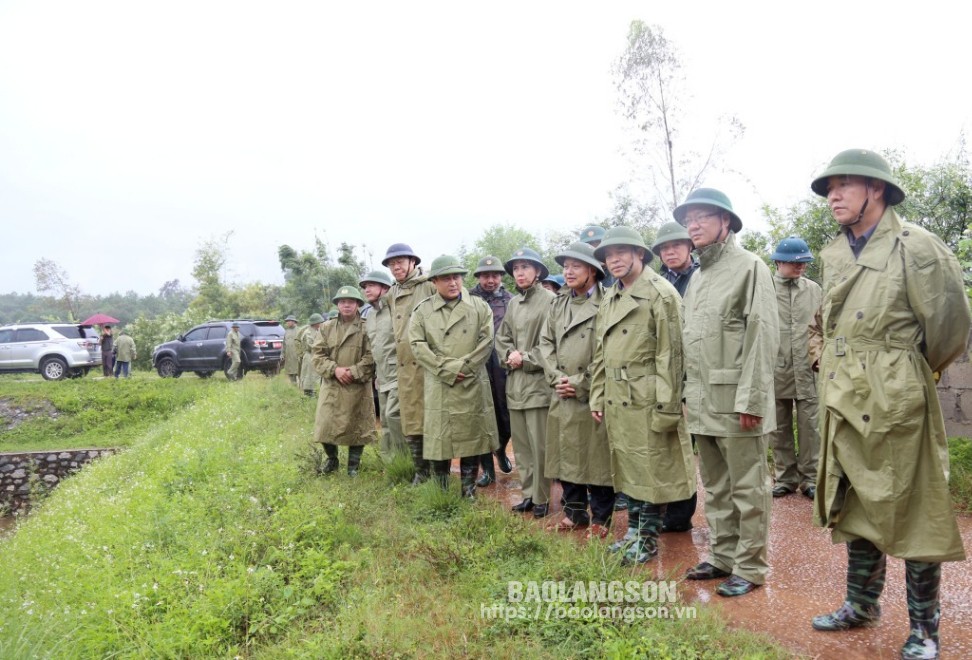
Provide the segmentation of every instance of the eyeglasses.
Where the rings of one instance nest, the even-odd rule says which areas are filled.
[[[712,217],[721,217],[721,212],[709,212],[707,213],[703,213],[691,216],[685,216],[685,222],[686,226],[693,224],[698,224]]]

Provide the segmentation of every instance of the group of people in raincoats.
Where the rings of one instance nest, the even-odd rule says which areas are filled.
[[[724,193],[708,187],[691,191],[649,249],[639,232],[626,227],[590,227],[555,259],[563,268],[563,285],[554,293],[543,287],[550,274],[538,253],[524,246],[504,261],[487,255],[474,272],[480,283],[472,292],[462,286],[468,272],[455,256],[441,255],[425,274],[419,256],[404,242],[391,245],[381,263],[392,273],[370,272],[357,287],[342,287],[334,297],[340,316],[321,325],[310,348],[314,370],[322,378],[315,432],[327,455],[324,473],[338,469],[337,445],[349,446],[348,472],[357,473],[362,447],[374,438],[373,377],[382,403],[382,456],[408,451],[415,466],[415,485],[432,478],[445,487],[452,459],[458,458],[463,495],[495,481],[494,457],[503,473],[513,469],[499,440],[511,437],[524,499],[513,510],[540,518],[551,514],[551,481],[560,482],[564,517],[556,530],[586,529],[589,540],[607,538],[617,495],[628,498],[627,532],[609,547],[627,564],[643,564],[656,556],[661,532],[689,530],[695,506],[695,444],[711,542],[707,559],[686,572],[687,580],[720,580],[715,592],[727,598],[748,593],[765,582],[769,567],[767,548],[771,499],[799,491],[813,501],[814,520],[848,548],[847,597],[840,607],[811,621],[817,631],[840,631],[877,622],[887,554],[905,559],[910,632],[901,657],[937,658],[941,563],[965,558],[949,496],[946,436],[935,384],[941,371],[966,350],[971,319],[959,263],[939,238],[895,213],[905,194],[881,155],[857,149],[839,153],[810,188],[826,199],[840,232],[822,252],[822,287],[804,277],[810,250],[799,236],[782,240],[773,255],[777,275],[736,241],[743,222]],[[498,283],[505,272],[517,283],[512,297]],[[767,462],[767,444],[774,449],[775,486]],[[798,458],[793,435],[794,410],[800,445]],[[664,262],[658,271],[648,266],[656,255]]]

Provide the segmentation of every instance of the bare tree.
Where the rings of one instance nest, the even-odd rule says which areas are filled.
[[[79,321],[81,291],[79,286],[70,282],[68,273],[57,265],[53,260],[45,259],[40,259],[33,265],[36,287],[39,293],[50,293],[66,310],[71,321]]]

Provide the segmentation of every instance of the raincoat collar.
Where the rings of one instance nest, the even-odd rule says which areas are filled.
[[[884,271],[891,253],[902,230],[902,221],[893,208],[888,206],[856,261],[857,265],[877,271]],[[845,234],[849,231],[849,227],[841,227],[840,231]],[[849,243],[846,248],[850,250]],[[846,235],[844,239],[846,244]]]
[[[713,265],[719,261],[724,253],[730,253],[738,249],[735,239],[735,233],[730,231],[723,242],[718,242],[697,250],[700,268],[703,270]]]

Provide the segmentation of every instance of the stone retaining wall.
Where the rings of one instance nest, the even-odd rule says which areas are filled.
[[[0,509],[9,512],[15,512],[28,506],[32,492],[46,492],[58,484],[60,480],[78,471],[87,463],[95,459],[118,452],[118,448],[103,448],[99,449],[79,449],[56,451],[46,451],[0,454]]]
[[[944,416],[948,437],[957,436],[972,437],[972,365],[967,354],[954,363],[943,373],[937,388]]]

